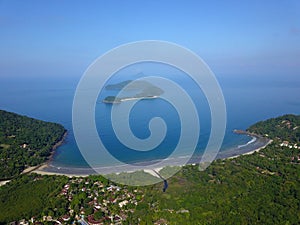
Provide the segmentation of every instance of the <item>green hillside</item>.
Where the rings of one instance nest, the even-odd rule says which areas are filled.
[[[300,142],[300,117],[299,115],[295,115],[289,114],[290,115],[286,115],[275,118],[267,119],[269,120],[259,122],[253,125],[248,128],[248,131],[258,134],[262,135],[266,135],[267,134],[270,138],[274,139],[278,139],[285,140],[292,142]]]
[[[4,111],[0,109],[0,179],[8,178],[17,175],[27,167],[37,165],[45,161],[50,155],[54,145],[61,140],[65,132],[64,126],[54,123],[46,122]]]

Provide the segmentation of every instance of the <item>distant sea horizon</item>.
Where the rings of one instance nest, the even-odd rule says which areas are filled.
[[[53,167],[80,168],[84,168],[88,167],[77,146],[72,129],[72,104],[75,91],[79,79],[69,77],[63,78],[53,77],[33,79],[22,77],[17,78],[0,77],[0,108],[6,110],[38,119],[58,123],[63,125],[68,130],[68,134],[63,145],[56,149],[54,156],[50,164]],[[225,137],[220,152],[228,151],[253,144],[253,138],[245,135],[233,134],[233,129],[245,129],[256,122],[285,114],[300,114],[300,98],[299,100],[300,86],[298,82],[274,82],[263,79],[249,82],[249,80],[237,79],[227,79],[224,77],[218,79],[222,88],[226,103],[227,111],[227,124]],[[132,117],[137,116],[136,123],[132,123],[132,127],[133,133],[140,138],[145,138],[150,132],[145,128],[152,117],[157,115],[165,119],[167,124],[171,125],[170,133],[167,137],[168,140],[162,143],[162,146],[152,153],[144,156],[134,155],[130,156],[120,153],[124,147],[119,143],[109,127],[109,120],[111,105],[103,103],[97,104],[95,116],[99,136],[103,139],[104,144],[113,148],[113,152],[117,154],[121,161],[132,162],[149,161],[167,157],[173,149],[180,134],[179,129],[181,125],[176,125],[175,120],[177,120],[176,112],[170,113],[173,109],[161,99],[155,99],[151,100],[141,100],[132,113]],[[195,155],[200,154],[205,147],[209,136],[210,128],[210,124],[209,107],[204,104],[206,98],[193,89],[196,87],[189,81],[183,85],[196,102],[199,102],[198,108],[200,116],[201,132],[197,149]],[[154,103],[159,110],[148,113],[146,109],[152,108]],[[109,93],[102,92],[99,97],[99,100]],[[117,78],[110,83],[115,83],[123,79]],[[112,166],[104,163],[102,167]],[[184,151],[178,157],[184,157]]]

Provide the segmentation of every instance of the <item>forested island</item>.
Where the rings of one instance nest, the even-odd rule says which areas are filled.
[[[15,176],[21,173],[26,168],[39,165],[47,160],[51,154],[52,150],[56,147],[63,138],[66,131],[62,125],[38,120],[6,111],[0,110],[0,179],[4,180]]]
[[[149,99],[153,99],[157,98],[165,92],[161,89],[146,81],[140,80],[133,81],[131,80],[128,80],[114,84],[108,85],[104,88],[107,90],[116,90],[120,91],[120,90],[124,89],[125,93],[127,91],[133,91],[137,93],[135,95],[129,96],[118,97],[116,96],[108,96],[103,99],[104,104],[105,103],[120,103],[126,101],[134,100]]]
[[[242,155],[236,158],[215,160],[205,171],[199,171],[198,165],[186,165],[174,176],[167,181],[169,185],[166,192],[162,192],[163,182],[144,187],[130,187],[116,184],[99,175],[82,178],[78,177],[68,178],[64,176],[45,176],[33,174],[19,176],[4,186],[0,187],[0,223],[19,222],[39,222],[45,224],[54,224],[58,222],[64,224],[87,224],[191,224],[300,224],[300,148],[299,138],[300,116],[286,115],[258,123],[248,128],[248,132],[255,132],[273,139],[273,143],[261,150],[250,155]],[[159,172],[164,176],[165,168]],[[134,174],[123,174],[124,178]],[[136,172],[143,176],[148,176],[140,172]]]

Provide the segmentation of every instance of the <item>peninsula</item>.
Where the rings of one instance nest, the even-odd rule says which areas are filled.
[[[61,124],[47,122],[31,118],[6,111],[0,110],[0,180],[7,180],[18,175],[25,170],[25,172],[36,167],[50,158],[54,149],[58,147],[62,143],[66,133],[65,129]]]

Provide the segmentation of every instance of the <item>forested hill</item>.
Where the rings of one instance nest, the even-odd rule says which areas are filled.
[[[28,166],[35,166],[45,161],[50,156],[53,146],[62,139],[65,132],[66,131],[62,125],[57,124],[34,119],[25,116],[17,115],[17,114],[0,110],[0,179],[9,178],[19,174],[21,172]]]
[[[215,161],[204,171],[199,171],[197,165],[185,165],[180,172],[168,180],[169,187],[166,193],[161,191],[162,183],[148,188],[143,201],[134,215],[135,221],[141,220],[140,224],[151,224],[155,223],[160,224],[279,224],[300,224],[300,150],[299,143],[295,143],[300,137],[299,128],[299,116],[291,115],[285,115],[277,118],[260,122],[250,127],[248,131],[263,135],[267,135],[275,141],[265,148],[251,155],[243,155],[233,159],[220,159]],[[282,145],[285,141],[288,145]],[[162,169],[159,173],[164,174]]]
[[[288,114],[289,115],[284,115],[276,118],[268,119],[269,120],[259,122],[249,127],[248,131],[251,132],[262,135],[266,135],[271,138],[273,139],[278,138],[284,141],[284,140],[296,143],[300,142],[300,115],[296,115]]]

